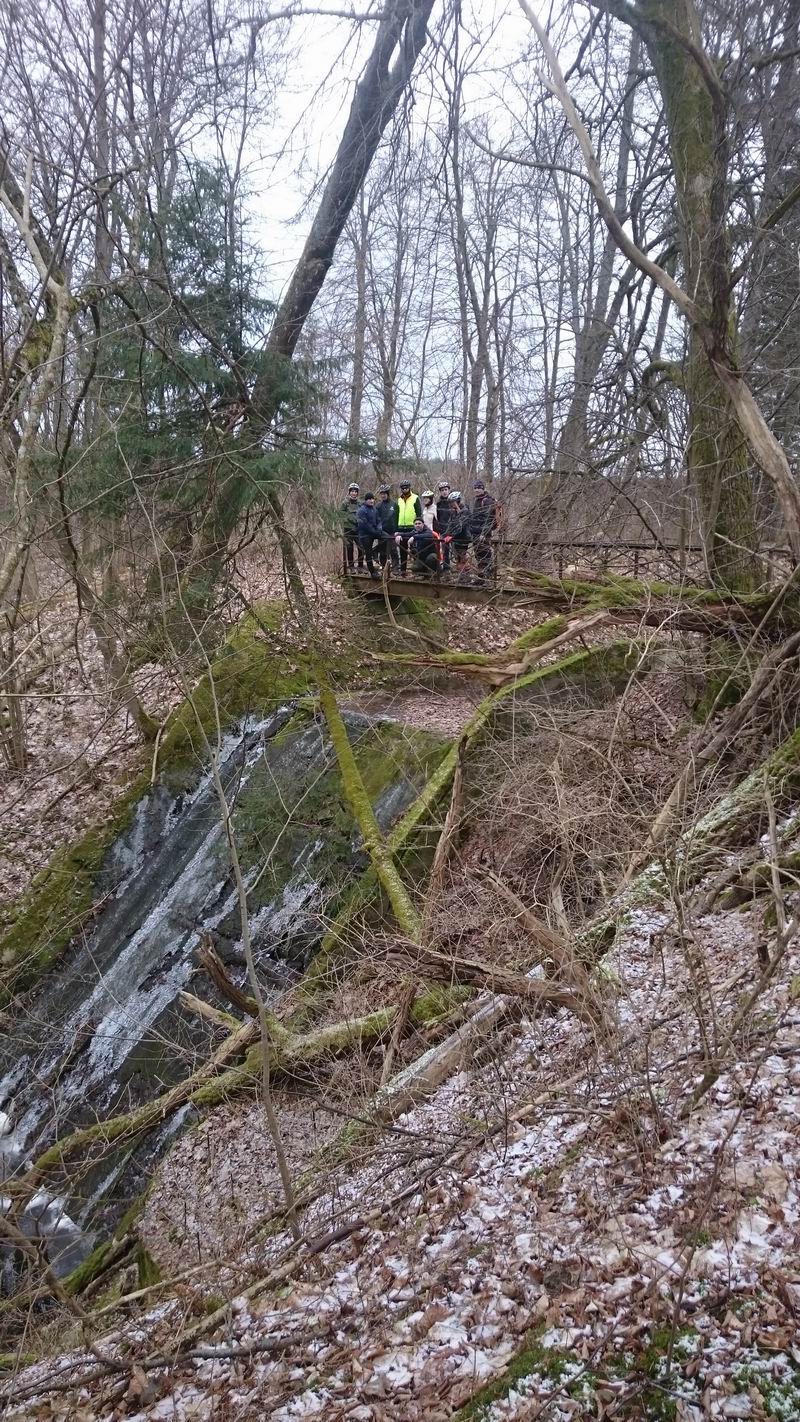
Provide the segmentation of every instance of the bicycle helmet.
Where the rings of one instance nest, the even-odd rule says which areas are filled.
[[[462,496],[461,491],[455,490],[448,495],[448,501],[455,502],[461,501]]]
[[[427,489],[422,492],[422,498],[431,498],[435,497],[433,490]]]

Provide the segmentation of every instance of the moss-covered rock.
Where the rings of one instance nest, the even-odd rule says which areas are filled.
[[[169,783],[179,788],[188,782],[207,759],[208,744],[216,742],[218,729],[224,729],[247,715],[262,714],[284,700],[306,694],[309,689],[309,675],[303,657],[290,658],[276,641],[276,631],[284,611],[283,603],[262,603],[247,614],[229,635],[190,695],[168,719],[159,747],[156,767]]]
[[[115,803],[106,820],[90,830],[74,843],[60,847],[48,863],[34,878],[14,909],[13,918],[0,939],[0,1006],[5,1005],[16,994],[28,988],[60,955],[91,914],[94,906],[95,885],[109,849],[130,824],[137,804],[149,787],[149,778],[142,773]]]
[[[226,729],[247,714],[263,714],[282,701],[309,691],[308,673],[302,662],[290,659],[275,643],[275,633],[285,608],[282,603],[261,603],[235,628],[189,698],[170,716],[158,748],[157,769],[172,789],[188,788],[201,770],[209,744],[216,742],[218,728]],[[131,823],[137,804],[151,786],[151,752],[143,750],[141,769],[129,788],[117,799],[106,817],[73,843],[59,848],[6,918],[0,942],[0,1006],[33,984],[59,957],[77,932],[86,924],[94,908],[97,881],[110,848]]]
[[[271,743],[238,800],[234,820],[243,867],[261,871],[250,898],[254,911],[270,903],[313,843],[314,849],[313,875],[324,887],[331,913],[367,860],[359,855],[352,812],[343,790],[339,766],[331,755],[323,764],[277,766]],[[413,796],[415,789],[426,784],[448,751],[447,743],[433,734],[388,721],[349,727],[355,760],[372,807],[380,816],[391,818],[394,795]],[[314,727],[313,739],[321,746],[322,727]],[[290,955],[298,960],[303,955],[293,946]]]

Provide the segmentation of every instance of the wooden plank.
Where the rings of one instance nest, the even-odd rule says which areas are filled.
[[[474,605],[485,605],[494,603],[500,605],[536,606],[542,600],[535,593],[510,586],[496,585],[461,584],[455,581],[445,581],[438,583],[421,578],[392,578],[389,584],[389,596],[393,602],[409,598],[414,598],[443,603],[452,601]],[[372,599],[383,601],[383,589],[381,584],[374,582],[364,575],[349,574],[341,578],[346,591]]]

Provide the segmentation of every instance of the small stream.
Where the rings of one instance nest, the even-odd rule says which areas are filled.
[[[237,984],[246,983],[238,908],[216,794],[209,773],[203,773],[192,791],[179,793],[157,785],[138,805],[131,824],[109,853],[96,889],[101,906],[93,924],[31,995],[0,1043],[0,1179],[22,1175],[43,1149],[75,1128],[132,1108],[186,1076],[207,1056],[213,1040],[207,1023],[181,1006],[180,991],[187,989],[212,1002],[219,1000],[195,961],[200,942],[208,936]],[[260,722],[246,722],[223,740],[218,760],[246,868],[254,949],[262,982],[275,1002],[306,965],[338,896],[365,862],[352,824],[343,836],[341,796],[328,739],[316,719],[294,722],[295,707],[286,704]],[[160,1155],[191,1113],[186,1107],[133,1147],[126,1144],[83,1171],[59,1195],[38,1191],[20,1223],[27,1236],[43,1238],[54,1270],[65,1275],[116,1225],[127,1204],[143,1190]],[[374,800],[378,821],[387,828],[412,801],[424,780],[424,767],[409,753]],[[345,717],[351,740],[370,756],[380,721],[350,711]],[[4,1286],[13,1284],[13,1259],[4,1259]]]

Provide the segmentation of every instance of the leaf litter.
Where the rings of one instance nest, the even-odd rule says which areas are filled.
[[[203,1216],[215,1219],[214,1172],[192,1172],[201,1153],[190,1132],[177,1142],[152,1188],[142,1239],[157,1259],[171,1230],[171,1253],[202,1268],[197,1280],[175,1288],[175,1297],[99,1341],[105,1352],[171,1348],[188,1319],[227,1296],[226,1325],[202,1341],[220,1356],[178,1360],[152,1373],[157,1400],[127,1398],[108,1409],[102,1384],[79,1385],[94,1360],[77,1351],[68,1360],[77,1384],[70,1401],[27,1402],[7,1415],[103,1418],[330,1419],[390,1422],[476,1417],[491,1421],[632,1416],[689,1419],[800,1416],[800,1187],[800,1002],[796,989],[800,950],[792,946],[697,1108],[685,1109],[758,971],[755,943],[764,932],[761,908],[705,914],[688,924],[666,905],[634,910],[607,959],[603,976],[617,1026],[602,1039],[564,1009],[512,1020],[427,1101],[402,1116],[391,1133],[370,1137],[361,1159],[332,1166],[302,1220],[307,1239],[333,1230],[342,1236],[317,1253],[300,1255],[279,1289],[252,1297],[240,1289],[291,1256],[291,1239],[264,1226],[278,1202],[263,1150],[253,1150],[254,1107],[220,1107],[201,1128],[207,1143],[219,1129],[218,1156],[235,1160],[237,1219],[203,1241]],[[18,1374],[19,1388],[40,1387],[54,1366],[46,1361]],[[186,1192],[186,1232],[162,1201]],[[230,1172],[218,1171],[218,1190],[230,1200]]]

